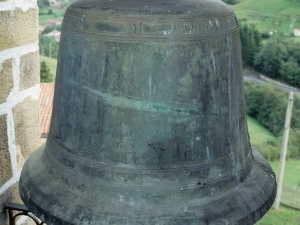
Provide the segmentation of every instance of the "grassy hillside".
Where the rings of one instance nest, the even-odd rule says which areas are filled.
[[[65,14],[65,9],[52,8],[52,14],[48,14],[48,12],[50,9],[50,7],[46,7],[48,8],[40,8],[39,11],[39,24],[42,25],[48,20],[57,20],[61,22],[62,22],[64,14]]]
[[[253,117],[247,116],[247,119],[248,129],[250,137],[250,141],[251,145],[255,147],[267,142],[267,141],[276,139],[275,138],[275,137],[268,129],[264,127],[255,119]]]
[[[260,221],[255,224],[260,225],[289,225],[298,224],[298,221],[300,221],[300,211],[298,210],[291,209],[291,208],[280,205],[280,209],[277,211],[273,209],[270,210]],[[294,187],[298,185],[300,180],[299,174],[300,168],[300,160],[290,160],[286,162],[286,164],[284,176],[284,185],[289,185]],[[270,164],[277,176],[278,172],[278,167],[279,163],[278,161],[276,162],[270,162]],[[284,202],[288,202],[285,198],[286,194],[285,189],[283,189],[282,198],[280,199]],[[300,196],[294,196],[294,198],[300,198]]]
[[[298,224],[300,217],[300,211],[292,209],[288,207],[281,205],[279,211],[275,211],[274,209],[270,209],[270,210],[261,220],[256,223],[256,225],[287,225]],[[270,132],[264,127],[255,119],[248,116],[247,119],[249,133],[251,145],[255,147],[256,146],[260,146],[265,143],[269,140],[275,139],[274,135]],[[284,176],[284,185],[289,185],[294,187],[298,185],[300,181],[299,173],[300,169],[300,160],[288,160],[286,164]],[[269,162],[277,176],[278,173],[279,161]],[[283,190],[282,198],[283,202],[289,202],[285,198],[285,191]],[[280,149],[277,150],[280,151]]]
[[[57,20],[61,22],[62,22],[64,14],[65,14],[66,7],[67,7],[72,4],[75,0],[70,0],[66,1],[62,0],[60,4],[59,5],[61,6],[54,6],[52,5],[48,7],[40,7],[39,10],[39,24],[42,25],[48,20]],[[51,9],[52,10],[52,14],[49,14],[49,10]]]
[[[296,2],[291,0],[265,0],[261,1],[255,0],[241,0],[241,2],[237,4],[232,6],[237,16],[240,21],[244,21],[246,20],[251,23],[255,23],[259,31],[263,32],[268,33],[272,31],[275,36],[279,37],[292,38],[296,41],[300,41],[300,37],[293,37],[292,34],[293,29],[297,28],[300,29],[300,2]]]
[[[300,171],[300,160],[289,160],[286,162],[286,166],[284,176],[284,184],[286,185],[295,186],[299,185],[300,179],[299,173]],[[269,162],[272,167],[275,173],[278,174],[278,170],[279,162],[277,161],[273,162]],[[299,215],[300,217],[300,213],[299,211]]]
[[[277,211],[272,208],[261,220],[256,223],[256,225],[297,225],[300,217],[300,211],[298,210],[292,209],[281,205],[279,210]]]

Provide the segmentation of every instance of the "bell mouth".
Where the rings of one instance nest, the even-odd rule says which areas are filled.
[[[242,179],[233,187],[222,192],[214,192],[222,182],[204,186],[185,188],[181,188],[171,191],[163,188],[159,189],[126,189],[126,187],[111,187],[107,185],[103,185],[92,179],[81,179],[79,175],[66,176],[68,168],[61,172],[53,165],[49,165],[44,144],[28,159],[23,168],[20,180],[20,194],[24,203],[32,212],[49,225],[84,224],[90,225],[107,224],[201,224],[253,224],[261,218],[271,207],[276,197],[276,182],[274,173],[268,163],[256,149],[252,148],[252,163],[247,165],[249,169],[248,175]],[[202,195],[208,189],[209,195]]]

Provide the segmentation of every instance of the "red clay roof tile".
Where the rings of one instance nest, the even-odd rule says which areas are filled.
[[[40,96],[39,100],[40,104],[40,122],[41,136],[43,137],[47,136],[49,131],[50,123],[52,112],[53,99],[54,91],[54,83],[40,83],[40,88],[41,88],[40,92]]]

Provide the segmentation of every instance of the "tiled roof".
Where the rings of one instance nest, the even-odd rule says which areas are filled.
[[[44,137],[48,135],[50,123],[51,118],[53,101],[54,89],[54,83],[40,83],[40,88],[41,88],[40,92],[40,96],[39,100],[40,104],[40,121],[41,137]]]
[[[52,20],[50,19],[45,22],[47,23],[57,24],[60,23],[56,20]]]

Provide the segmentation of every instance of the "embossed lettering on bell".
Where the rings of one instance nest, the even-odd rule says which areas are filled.
[[[274,173],[264,158],[250,146],[246,122],[239,29],[234,12],[223,2],[216,0],[169,0],[163,1],[151,0],[86,0],[75,2],[68,8],[63,22],[55,89],[54,103],[50,129],[46,144],[38,149],[27,161],[23,169],[20,181],[21,197],[28,208],[49,225],[73,224],[82,225],[116,224],[120,225],[185,224],[253,224],[265,214],[273,203],[276,193],[276,183]]]

